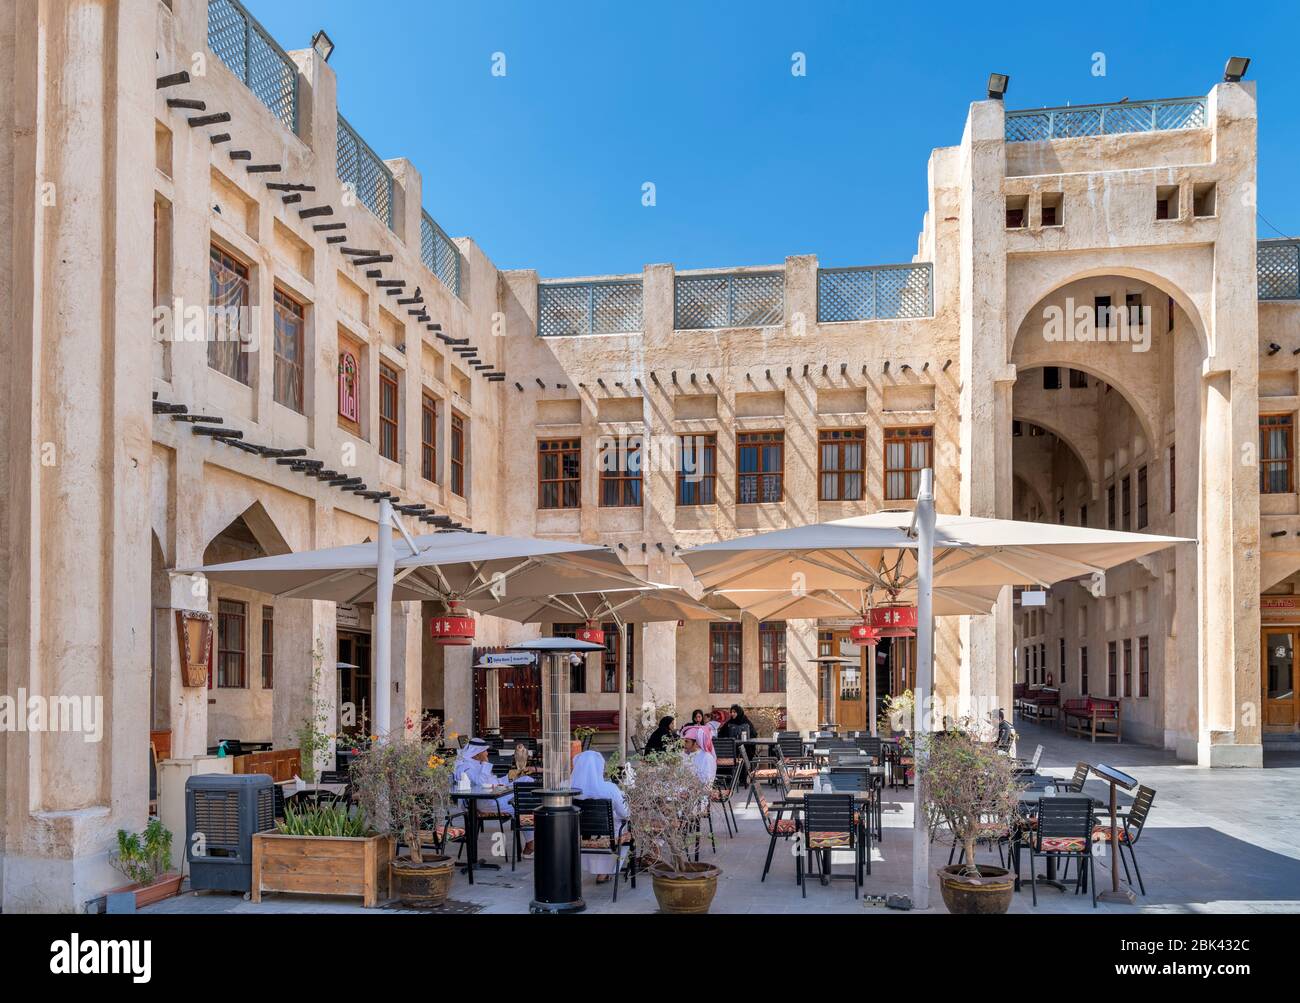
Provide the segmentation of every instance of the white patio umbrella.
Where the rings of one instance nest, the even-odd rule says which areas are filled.
[[[394,511],[390,499],[380,497],[377,541],[188,569],[182,572],[287,598],[374,604],[373,643],[374,717],[377,730],[385,730],[391,714],[391,606],[394,601],[439,600],[448,604],[487,594],[549,594],[562,587],[577,590],[641,585],[609,548],[578,543],[501,536],[463,531],[443,531],[412,538]],[[396,527],[406,544],[400,555],[393,544],[392,530]]]
[[[545,625],[578,621],[614,622],[620,630],[627,624],[688,620],[730,619],[729,615],[710,608],[680,588],[656,583],[642,583],[640,587],[560,593],[533,597],[485,596],[465,601],[466,608],[521,623]],[[620,658],[618,671],[620,755],[626,756],[627,742],[625,658]]]
[[[883,601],[911,594],[917,607],[916,703],[914,732],[918,737],[929,731],[928,710],[933,680],[933,624],[936,596],[947,589],[976,590],[1014,585],[1046,586],[1083,575],[1101,575],[1109,568],[1185,541],[1179,538],[1040,523],[935,514],[932,469],[922,470],[915,512],[889,512],[762,533],[694,548],[679,555],[705,587],[734,597],[738,590],[834,591],[867,589]],[[929,907],[929,843],[918,795],[913,838],[913,897],[918,908]],[[924,744],[918,742],[915,764],[918,793],[924,768]]]

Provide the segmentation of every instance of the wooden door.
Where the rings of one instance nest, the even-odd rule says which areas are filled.
[[[1294,728],[1300,721],[1300,704],[1297,699],[1297,682],[1296,649],[1300,634],[1300,628],[1284,627],[1267,627],[1262,630],[1261,656],[1262,660],[1262,680],[1265,727]]]
[[[832,665],[831,681],[832,691],[835,701],[835,719],[838,730],[867,730],[867,681],[865,670],[868,648],[861,647],[858,665]],[[848,631],[823,630],[819,632],[819,655],[838,655],[841,651],[841,645],[849,641]],[[818,723],[826,721],[825,670],[818,666]]]

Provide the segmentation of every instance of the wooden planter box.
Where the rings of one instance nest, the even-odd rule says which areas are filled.
[[[150,884],[146,885],[134,884],[111,890],[108,894],[133,893],[136,910],[179,894],[183,879],[181,872],[170,871],[161,875]]]
[[[253,835],[251,901],[259,902],[263,892],[285,892],[326,895],[362,896],[364,907],[372,907],[389,895],[389,862],[393,855],[392,840],[387,836],[351,837],[319,837],[286,835],[264,832]]]

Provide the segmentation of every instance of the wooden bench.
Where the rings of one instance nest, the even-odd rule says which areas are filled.
[[[1028,693],[1019,703],[1019,709],[1022,717],[1028,720],[1040,721],[1047,720],[1055,720],[1059,706],[1059,689],[1045,687],[1041,687]]]
[[[599,732],[617,732],[619,728],[619,713],[617,709],[609,710],[570,710],[570,728],[584,727],[593,728]]]
[[[1122,730],[1120,703],[1115,700],[1089,698],[1067,700],[1062,707],[1062,718],[1066,731],[1073,734],[1090,737],[1094,743],[1099,738],[1112,738],[1120,743]],[[1106,726],[1106,722],[1113,722],[1115,730],[1109,731]]]

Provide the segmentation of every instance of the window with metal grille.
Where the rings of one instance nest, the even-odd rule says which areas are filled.
[[[575,509],[581,506],[581,441],[577,439],[560,439],[556,440],[539,440],[538,445],[538,509]]]
[[[210,249],[210,315],[208,325],[208,365],[220,373],[245,385],[251,385],[249,370],[249,353],[244,350],[252,337],[249,306],[249,267],[214,244]]]
[[[450,438],[451,454],[450,458],[451,490],[455,494],[464,498],[465,492],[465,441],[466,433],[464,417],[453,411],[450,422]]]
[[[1144,698],[1150,696],[1149,685],[1150,663],[1149,636],[1143,636],[1138,639],[1138,690],[1135,696]]]
[[[608,437],[601,442],[599,469],[600,505],[604,507],[639,507],[642,503],[642,439],[638,436],[626,437]]]
[[[606,622],[600,626],[604,633],[604,650],[602,654],[602,668],[601,689],[602,693],[618,693],[618,666],[621,649],[621,632],[616,623]]]
[[[1147,466],[1144,465],[1138,469],[1136,477],[1137,481],[1137,515],[1136,528],[1140,530],[1145,528],[1148,524],[1148,475]]]
[[[1089,692],[1088,685],[1088,648],[1084,646],[1079,648],[1079,662],[1080,676],[1079,691],[1081,696],[1087,696]]]
[[[1109,641],[1107,645],[1107,687],[1106,696],[1113,697],[1118,696],[1118,657],[1117,642]]]
[[[379,389],[380,456],[395,462],[399,460],[399,388],[397,372],[381,362],[379,369]]]
[[[784,449],[784,434],[780,431],[737,433],[737,504],[777,503],[783,500]]]
[[[884,432],[884,499],[889,500],[914,499],[919,491],[921,470],[932,466],[933,426],[886,428]]]
[[[1067,673],[1066,652],[1066,641],[1064,637],[1058,638],[1058,659],[1060,676],[1058,684],[1063,687],[1066,682]]]
[[[1129,697],[1133,696],[1132,685],[1133,655],[1132,642],[1131,638],[1124,638],[1122,652],[1123,659],[1122,664],[1122,671],[1123,685],[1122,696]]]
[[[1121,489],[1121,500],[1122,528],[1125,532],[1132,528],[1131,516],[1132,498],[1132,475],[1123,477],[1120,483]]]
[[[626,641],[625,654],[625,669],[626,693],[634,693],[634,675],[636,624],[625,624]]]
[[[305,313],[304,306],[277,287],[274,292],[274,401],[299,413],[304,413],[304,343]]]
[[[586,657],[580,655],[576,658],[569,656],[570,661],[570,693],[586,693]],[[555,623],[552,628],[552,636],[559,638],[576,638],[578,631],[583,628],[585,624],[575,623]]]
[[[709,642],[710,693],[742,693],[742,639],[741,624],[736,622],[715,622],[709,624]]]
[[[221,599],[218,604],[217,673],[217,688],[243,688],[247,686],[246,671],[247,636],[246,632],[247,618],[247,604],[240,601]]]
[[[760,682],[760,691],[767,693],[780,693],[786,690],[786,623],[773,621],[759,623]]]
[[[863,495],[865,440],[865,429],[824,429],[819,432],[819,499],[825,501],[860,501]]]
[[[424,479],[436,483],[436,451],[437,405],[435,399],[426,393],[422,397],[421,432],[421,472]]]
[[[677,490],[677,505],[682,506],[707,505],[716,504],[716,435],[689,434],[679,436],[680,461],[676,476]]]
[[[1259,420],[1260,494],[1289,493],[1294,490],[1293,463],[1294,451],[1293,414],[1261,414]]]
[[[1111,530],[1116,528],[1117,507],[1116,502],[1117,492],[1116,485],[1113,483],[1107,487],[1107,525]]]
[[[261,685],[263,689],[272,689],[274,677],[274,607],[269,605],[262,605],[262,612]]]

